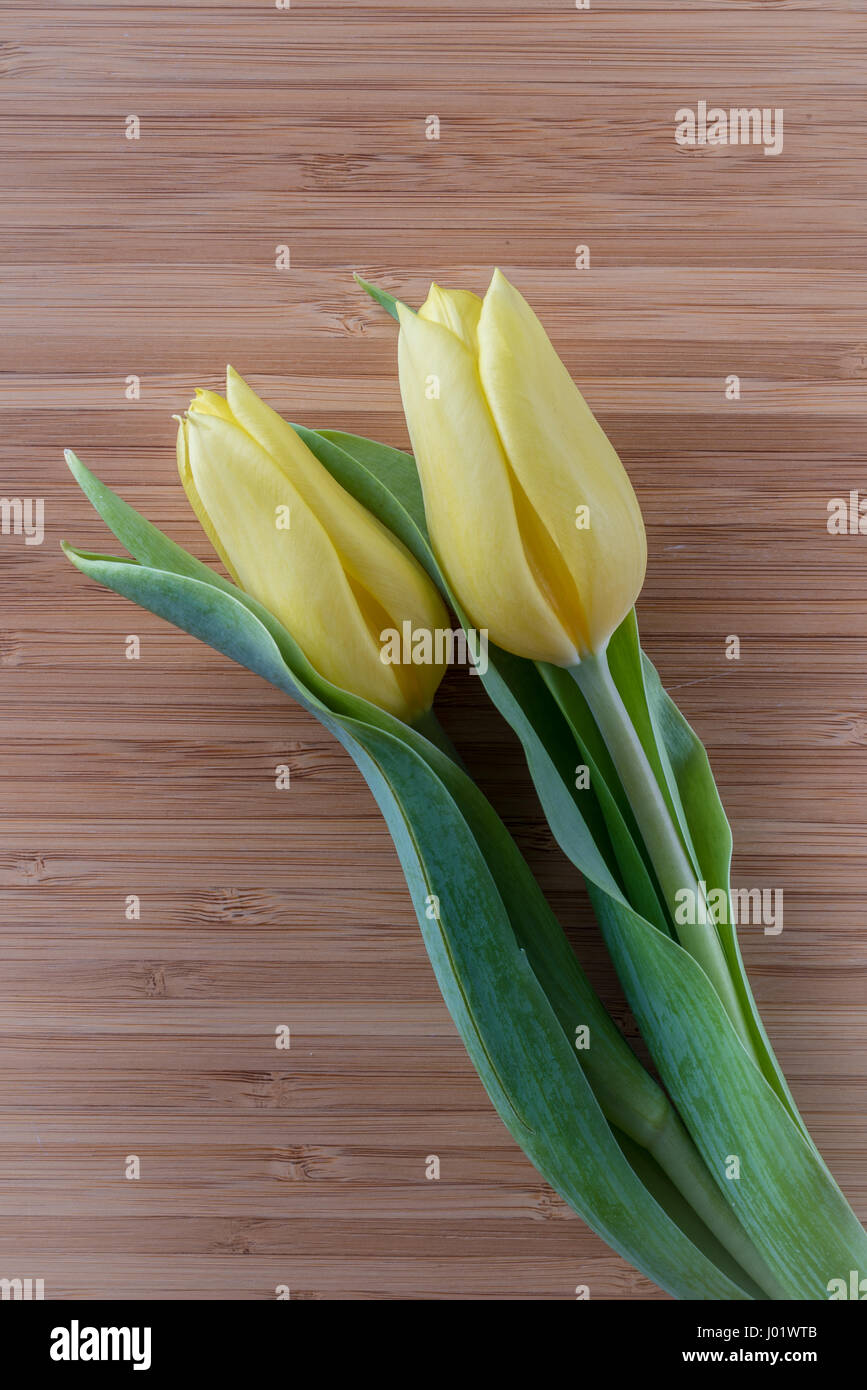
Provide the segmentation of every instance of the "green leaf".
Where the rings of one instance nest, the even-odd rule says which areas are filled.
[[[293,423],[295,430],[311,451],[345,489],[378,518],[399,538],[436,582],[440,584],[440,574],[427,536],[421,490],[413,459],[410,455],[340,432],[311,430]]]
[[[359,285],[379,304],[397,321],[399,321],[397,307],[400,302],[388,292],[364,280],[361,276],[355,273],[354,278]]]

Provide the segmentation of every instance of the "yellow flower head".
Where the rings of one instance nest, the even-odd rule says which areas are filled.
[[[384,633],[409,621],[413,630],[434,630],[448,626],[447,613],[429,577],[402,544],[335,480],[286,421],[262,401],[232,368],[228,367],[225,398],[209,391],[198,391],[178,429],[178,465],[183,486],[200,522],[236,583],[265,606],[281,621],[322,676],[410,723],[429,708],[444,671],[443,665],[383,662]]]
[[[614,449],[561,362],[536,315],[507,279],[497,270],[483,299],[464,291],[448,291],[434,285],[417,316],[400,304],[399,372],[404,408],[423,488],[428,527],[441,566],[469,619],[503,648],[529,658],[570,667],[588,653],[602,650],[641,592],[646,564],[646,541],[640,510],[629,479]]]

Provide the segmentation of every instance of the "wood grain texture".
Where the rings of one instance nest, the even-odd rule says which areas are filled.
[[[70,570],[58,539],[105,549],[105,531],[64,473],[65,444],[182,544],[208,555],[175,478],[172,415],[197,385],[218,386],[227,359],[289,417],[407,443],[396,384],[394,327],[353,285],[353,269],[417,302],[431,278],[479,290],[498,263],[531,299],[630,469],[648,524],[651,565],[639,612],[646,647],[708,747],[735,830],[735,883],[784,889],[784,933],[742,932],[744,954],[770,1033],[814,1135],[861,1217],[867,1216],[865,1092],[867,831],[867,538],[828,536],[827,499],[867,485],[863,440],[867,399],[865,17],[860,3],[595,0],[587,13],[562,0],[340,3],[109,4],[1,4],[2,494],[46,498],[45,544],[0,535],[3,582],[0,994],[0,1275],[44,1277],[47,1297],[271,1298],[278,1283],[302,1298],[568,1299],[585,1282],[595,1298],[660,1298],[549,1191],[494,1116],[435,989],[391,842],[359,774],[318,725],[261,682]],[[613,1013],[634,1033],[577,878],[553,846],[512,740],[466,673],[452,673],[443,691],[444,720],[515,833]],[[785,109],[785,151],[770,159],[758,148],[678,149],[673,112],[700,100]],[[274,766],[290,762],[292,791],[274,789]],[[291,1025],[292,1051],[275,1051],[274,1028]],[[141,921],[123,919],[128,893],[141,895]],[[741,401],[724,400],[728,374],[742,377]],[[577,244],[590,245],[591,269],[573,268]],[[141,377],[141,400],[124,400],[127,375]],[[440,1182],[423,1177],[429,1153],[443,1162]],[[279,243],[291,246],[291,270],[273,267]],[[129,1153],[141,1156],[141,1180],[123,1177]],[[129,633],[141,637],[141,660],[123,657]],[[441,140],[425,140],[427,115],[440,115]],[[727,635],[740,635],[741,660],[725,660]],[[141,139],[124,138],[127,115],[141,118]]]

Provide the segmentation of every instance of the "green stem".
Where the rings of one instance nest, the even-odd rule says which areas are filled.
[[[699,881],[683,841],[634,726],[610,672],[606,654],[605,650],[585,657],[570,673],[584,696],[615,765],[648,852],[681,945],[694,957],[708,975],[748,1053],[759,1065],[744,1013],[732,980],[703,884]],[[697,921],[689,923],[678,923],[679,895],[685,890],[692,892]]]
[[[721,1244],[751,1278],[772,1300],[786,1300],[791,1296],[779,1283],[752,1242],[714,1181],[701,1156],[673,1107],[669,1107],[664,1124],[646,1147],[692,1208]]]

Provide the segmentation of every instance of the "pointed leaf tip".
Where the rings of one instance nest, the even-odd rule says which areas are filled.
[[[374,300],[393,318],[398,321],[397,305],[400,301],[386,291],[367,281],[356,272],[353,272],[354,279],[365,291]]]
[[[93,476],[88,468],[86,467],[73,450],[66,448],[64,452],[65,461],[73,477],[82,489],[87,491],[83,480],[92,480]]]
[[[61,549],[65,557],[74,567],[83,572],[86,572],[83,562],[83,554],[78,548],[62,539],[60,542]]]

